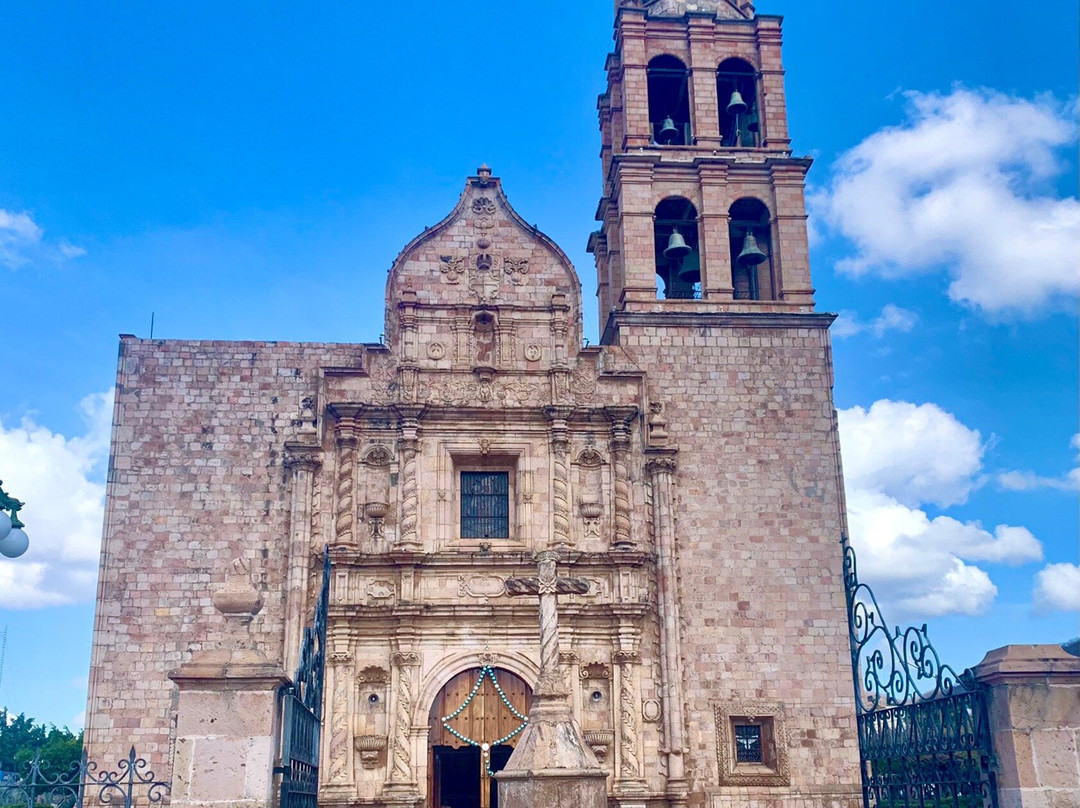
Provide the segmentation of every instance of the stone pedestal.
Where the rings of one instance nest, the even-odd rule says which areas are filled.
[[[988,709],[994,752],[998,760],[997,781],[1000,808],[1080,808],[1080,755],[1077,750],[1080,737],[1080,660],[1054,645],[1013,645],[990,651],[974,670],[977,680],[990,689]]]
[[[602,769],[575,721],[565,693],[544,694],[539,686],[529,714],[529,722],[505,768],[497,774],[499,802],[503,808],[607,808],[606,783],[607,773]]]
[[[273,804],[273,769],[278,729],[277,692],[287,681],[283,671],[254,651],[205,652],[169,675],[179,688],[175,752],[170,805],[180,808],[268,808]]]

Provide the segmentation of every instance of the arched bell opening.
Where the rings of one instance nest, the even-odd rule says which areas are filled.
[[[732,277],[735,300],[760,300],[775,299],[775,290],[772,253],[770,215],[767,207],[760,200],[747,198],[736,201],[729,210]]]
[[[506,669],[486,666],[462,672],[451,678],[434,699],[429,715],[429,746],[430,750],[428,804],[440,808],[499,808],[496,781],[492,775],[504,768],[525,726],[532,695],[531,689],[524,680]]]
[[[697,210],[689,200],[679,197],[672,197],[659,202],[654,215],[654,233],[656,272],[663,284],[662,297],[666,299],[701,299],[701,275]]]
[[[688,73],[685,65],[678,58],[668,55],[660,55],[651,60],[647,67],[650,124],[653,141],[661,145],[688,145],[692,143],[690,108],[688,89]]]
[[[720,110],[720,129],[723,147],[758,147],[761,142],[760,111],[757,96],[757,76],[753,67],[742,59],[730,58],[720,64],[717,74],[717,87]]]

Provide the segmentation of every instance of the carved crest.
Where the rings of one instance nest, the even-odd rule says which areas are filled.
[[[594,467],[604,465],[606,461],[603,456],[599,451],[592,447],[585,447],[577,456],[573,462],[578,465]]]
[[[394,459],[393,455],[389,449],[382,445],[375,445],[365,452],[362,461],[364,464],[372,466],[387,466],[391,464]]]
[[[440,271],[443,275],[447,283],[456,284],[460,282],[461,277],[465,272],[465,258],[461,256],[440,255]]]
[[[504,260],[504,271],[514,285],[520,285],[524,280],[529,271],[529,258],[520,258],[506,257]]]

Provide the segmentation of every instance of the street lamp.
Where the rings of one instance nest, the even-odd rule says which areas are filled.
[[[0,481],[0,555],[10,558],[16,558],[24,554],[28,548],[30,542],[26,533],[23,529],[24,525],[18,518],[18,513],[24,503],[6,494],[2,488],[2,481]]]

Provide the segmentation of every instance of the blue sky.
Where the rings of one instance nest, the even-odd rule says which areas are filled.
[[[111,389],[119,333],[150,334],[165,338],[371,341],[382,331],[382,278],[401,246],[453,206],[465,176],[486,160],[502,178],[514,206],[566,249],[586,289],[586,334],[596,341],[595,280],[586,247],[601,186],[595,104],[611,42],[611,2],[549,5],[486,2],[365,4],[54,2],[9,1],[0,28],[0,286],[5,304],[0,366],[0,480],[22,500],[32,550],[17,562],[0,559],[0,627],[9,627],[0,704],[58,724],[76,724],[84,705]],[[812,155],[813,266],[819,309],[842,313],[834,331],[837,388],[854,541],[893,621],[926,621],[943,657],[962,668],[1003,643],[1062,641],[1078,633],[1077,507],[1078,271],[1076,4],[1062,0],[1029,8],[999,2],[799,3],[762,1],[758,12],[784,14],[788,98],[795,153]]]

